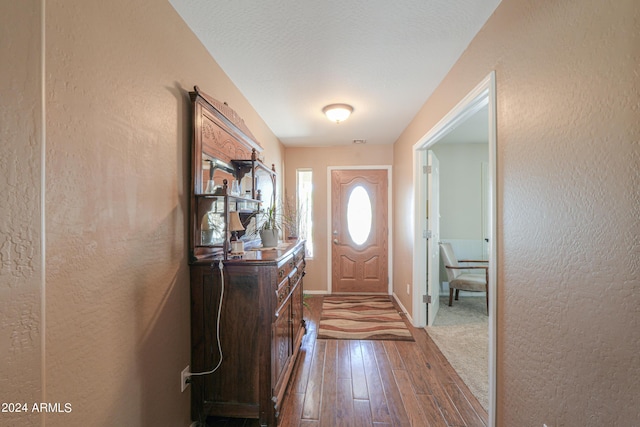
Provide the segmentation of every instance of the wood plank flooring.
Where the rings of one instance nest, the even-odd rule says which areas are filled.
[[[398,341],[348,340],[325,340],[316,338],[322,303],[322,296],[314,296],[306,299],[309,306],[305,316],[308,328],[282,408],[280,427],[332,427],[337,426],[360,427],[423,426],[442,427],[486,427],[488,415],[456,373],[423,329],[413,328],[403,316],[414,337],[415,342]],[[210,418],[206,421],[210,427],[258,426],[257,420]]]

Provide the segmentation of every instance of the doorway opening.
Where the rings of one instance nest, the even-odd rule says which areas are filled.
[[[425,135],[414,144],[414,245],[413,271],[414,291],[412,303],[414,327],[423,327],[428,324],[427,307],[432,310],[437,309],[435,300],[439,298],[440,284],[429,280],[430,275],[427,264],[439,265],[439,255],[436,261],[433,250],[439,243],[438,230],[431,231],[429,222],[428,181],[424,176],[428,170],[429,150],[459,126],[483,109],[487,110],[488,140],[488,161],[482,170],[486,178],[486,196],[482,197],[484,206],[483,231],[488,241],[483,251],[488,257],[489,275],[488,289],[489,293],[488,322],[488,402],[489,426],[495,426],[496,380],[495,376],[496,322],[496,253],[496,115],[495,72],[492,72]],[[429,316],[432,320],[436,316]]]

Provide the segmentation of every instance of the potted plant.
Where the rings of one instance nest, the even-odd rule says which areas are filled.
[[[273,198],[271,205],[258,215],[256,232],[260,237],[262,241],[263,247],[276,247],[281,230],[284,234],[284,238],[289,240],[298,238],[301,211],[297,207],[294,199],[286,197],[284,201],[277,202]]]
[[[263,247],[277,247],[279,232],[281,227],[277,217],[277,214],[275,204],[273,204],[262,213],[257,229],[261,239]]]

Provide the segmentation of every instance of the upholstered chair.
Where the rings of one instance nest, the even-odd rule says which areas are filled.
[[[488,265],[478,266],[480,265],[466,265],[462,266],[458,263],[488,263],[488,261],[478,260],[458,260],[455,256],[453,249],[450,243],[440,243],[440,251],[447,274],[449,283],[449,306],[452,306],[455,291],[455,300],[457,301],[459,297],[459,291],[486,292],[486,302],[488,311],[488,285],[489,281],[488,270]],[[474,274],[466,270],[484,270],[484,274]]]

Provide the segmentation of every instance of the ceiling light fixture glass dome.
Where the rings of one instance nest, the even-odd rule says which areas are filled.
[[[334,122],[339,123],[347,119],[353,111],[353,107],[347,104],[332,104],[324,107],[322,111],[326,115],[329,120]]]

